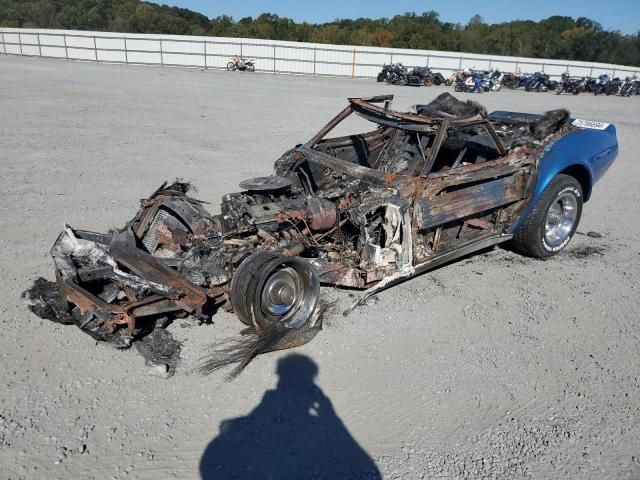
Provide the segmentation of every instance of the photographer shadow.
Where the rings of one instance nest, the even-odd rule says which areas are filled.
[[[219,435],[210,442],[201,458],[200,469],[201,476],[203,480],[223,479],[271,480],[288,479],[381,479],[380,473],[374,462],[358,444],[335,413],[331,402],[314,382],[319,368],[308,356],[293,354],[279,360],[277,370],[279,377],[277,388],[266,392],[260,404],[248,416],[222,421]]]

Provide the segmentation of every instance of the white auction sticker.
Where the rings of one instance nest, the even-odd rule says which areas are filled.
[[[594,121],[579,119],[575,119],[572,123],[572,125],[581,128],[593,129],[598,130],[604,130],[611,124],[607,123]]]

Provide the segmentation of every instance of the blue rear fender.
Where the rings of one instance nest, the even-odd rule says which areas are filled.
[[[615,126],[609,125],[605,130],[599,130],[582,128],[572,131],[545,147],[540,156],[538,176],[534,193],[530,201],[520,217],[511,229],[511,233],[515,232],[529,215],[538,201],[543,192],[556,175],[563,173],[573,176],[581,183],[584,201],[588,201],[591,195],[593,185],[601,178],[614,161],[618,153],[618,146]]]

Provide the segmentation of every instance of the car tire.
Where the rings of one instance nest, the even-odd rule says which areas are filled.
[[[251,325],[259,332],[280,331],[307,328],[316,317],[321,307],[319,299],[320,282],[316,271],[309,262],[302,258],[282,256],[272,252],[257,252],[245,259],[236,271],[231,284],[230,301],[235,313],[244,324]]]
[[[583,202],[583,193],[580,183],[572,176],[559,174],[551,182],[544,191],[528,217],[515,234],[512,242],[516,249],[524,253],[540,259],[545,259],[557,254],[568,244],[575,233],[581,217]]]

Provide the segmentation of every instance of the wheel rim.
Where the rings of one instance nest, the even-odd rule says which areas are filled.
[[[577,199],[571,192],[565,192],[556,199],[549,209],[545,221],[545,231],[544,235],[547,244],[552,247],[556,247],[562,244],[569,236],[572,232],[577,215]]]
[[[303,263],[299,262],[291,264],[282,264],[269,275],[264,282],[260,297],[260,309],[265,317],[281,324],[287,328],[298,328],[304,325],[315,310],[319,299],[319,280],[313,271]]]

